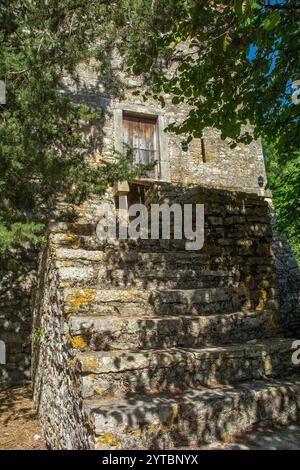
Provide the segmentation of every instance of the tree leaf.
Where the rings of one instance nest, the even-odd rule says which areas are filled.
[[[235,0],[234,3],[235,12],[240,19],[243,15],[243,8],[244,0]]]
[[[264,20],[263,24],[265,29],[267,30],[271,30],[275,28],[281,21],[281,14],[277,11],[273,11],[269,16],[269,17]]]

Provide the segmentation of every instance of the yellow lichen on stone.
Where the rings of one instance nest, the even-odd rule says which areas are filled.
[[[134,430],[132,434],[136,437],[141,437],[142,433],[142,430],[139,428],[135,430],[135,432]]]
[[[95,155],[95,159],[96,163],[98,163],[102,161],[103,160],[103,156],[98,152],[96,152]]]
[[[165,422],[161,422],[160,424],[154,424],[154,423],[146,425],[146,429],[148,433],[156,433],[160,431],[164,432],[168,432],[172,430],[177,429],[178,425],[175,422],[178,416],[179,411],[179,407],[180,406],[176,405],[172,408],[171,413],[170,415]]]
[[[77,362],[77,360],[75,356],[74,358],[69,361],[70,368],[71,366],[72,368],[76,366]]]
[[[87,369],[93,368],[94,369],[99,367],[99,362],[95,359],[91,358],[88,358],[84,359],[82,363],[83,363],[84,368]]]
[[[171,419],[171,423],[175,422],[174,421],[177,417],[179,412],[179,408],[178,405],[175,405],[172,409]]]
[[[72,261],[66,260],[62,260],[61,258],[61,261],[58,257],[58,261],[59,260],[61,265],[64,267],[72,267],[74,263]]]
[[[71,242],[70,247],[74,249],[78,249],[80,248],[80,244],[76,237],[75,241],[74,239],[73,241],[73,237],[64,237],[64,241],[69,241],[69,238]],[[57,249],[61,248],[61,245],[56,243],[54,243],[53,246],[53,248]]]
[[[160,425],[156,424],[151,424],[147,425],[147,431],[150,433],[155,433],[160,430]]]
[[[270,359],[269,357],[264,359],[264,370],[265,374],[270,375],[272,372],[272,362],[271,357]]]
[[[267,292],[265,290],[261,290],[259,293],[259,303],[256,308],[256,311],[260,311],[261,312],[265,311],[266,306],[267,302]]]
[[[71,245],[71,248],[75,249],[79,249],[80,247],[80,243],[79,241],[75,241],[77,242],[73,242]]]
[[[261,293],[261,297],[264,301],[265,303],[267,300],[267,292],[264,290],[262,290]]]
[[[65,235],[64,236],[65,240],[73,241],[78,240],[78,236],[75,234],[67,234]]]
[[[110,449],[114,449],[121,450],[122,447],[120,442],[118,438],[111,434],[108,434],[101,436],[96,439],[95,448],[98,449],[103,449],[103,447]]]
[[[77,310],[83,305],[89,304],[93,302],[95,300],[96,294],[96,293],[94,289],[75,289],[67,296],[66,300],[72,309]]]
[[[169,423],[154,424],[150,424],[146,426],[146,428],[147,432],[152,434],[160,431],[164,432],[168,432],[177,428],[177,423],[176,425],[173,421]]]
[[[142,429],[140,428],[139,427],[134,429],[129,426],[127,426],[124,431],[126,433],[132,434],[133,436],[137,437],[141,437],[142,433]]]
[[[82,203],[76,206],[75,207],[83,213],[87,214],[91,212],[91,209],[84,203]],[[79,224],[75,224],[77,225],[78,228],[79,226]]]
[[[78,336],[69,338],[73,348],[78,349],[84,349],[87,345],[85,339],[81,336],[80,335]]]
[[[168,432],[172,427],[173,429],[173,423],[170,425],[168,425],[163,423],[159,426],[159,430],[164,432]]]
[[[105,388],[98,387],[97,386],[94,390],[97,395],[103,395],[106,390]]]
[[[71,246],[73,249],[77,249],[81,247],[80,246],[79,239],[77,235],[73,233],[69,233],[64,235],[64,240],[69,241],[71,242]]]
[[[138,294],[137,291],[133,290],[127,292],[128,296],[129,297],[137,297]]]
[[[217,365],[214,361],[211,365],[211,370],[212,374],[213,374],[215,375],[217,371]]]
[[[124,330],[122,329],[126,328],[127,323],[125,321],[121,321],[119,322],[118,322],[116,326],[117,330]]]

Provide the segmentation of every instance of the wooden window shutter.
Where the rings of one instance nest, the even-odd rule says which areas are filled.
[[[157,119],[154,117],[148,117],[135,115],[123,112],[123,135],[124,151],[126,150],[126,146],[129,145],[133,150],[133,161],[137,164],[148,164],[154,161],[159,162],[159,151],[158,138]],[[147,175],[150,177],[158,177],[159,169],[158,163],[154,170]]]

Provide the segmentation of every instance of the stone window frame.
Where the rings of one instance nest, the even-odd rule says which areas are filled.
[[[123,134],[123,112],[130,112],[142,117],[154,117],[157,119],[158,139],[160,162],[160,176],[158,179],[150,178],[145,178],[146,181],[152,180],[153,181],[157,181],[170,182],[169,146],[168,137],[164,129],[166,128],[164,114],[161,109],[135,104],[119,103],[115,106],[114,113],[114,146],[117,151],[122,152],[123,148],[122,136]]]

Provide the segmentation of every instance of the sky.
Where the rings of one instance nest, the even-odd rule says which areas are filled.
[[[255,57],[257,48],[253,45],[250,45],[250,49],[249,51],[248,58],[251,60]],[[284,4],[286,0],[271,0],[270,3],[272,5],[280,4]],[[275,63],[274,62],[273,69],[275,65]],[[272,69],[271,69],[269,73],[271,73]]]

